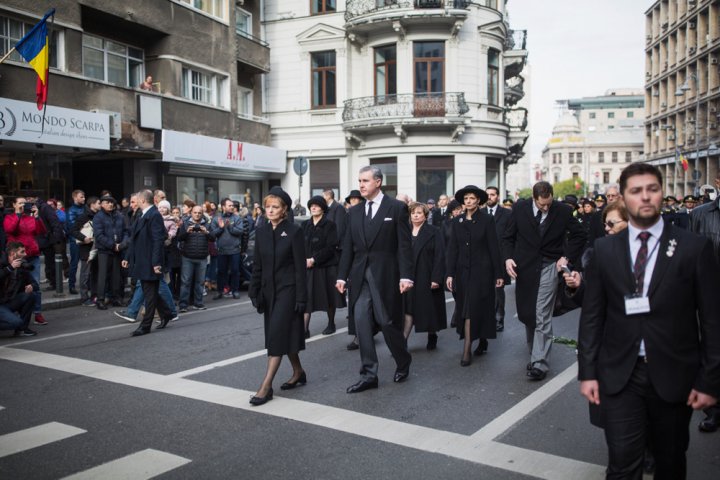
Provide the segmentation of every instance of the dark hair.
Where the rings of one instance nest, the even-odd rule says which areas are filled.
[[[331,199],[335,199],[335,197],[334,190],[331,188],[325,188],[327,189],[323,190],[323,194],[327,194]]]
[[[544,181],[541,181],[536,183],[533,187],[532,191],[533,199],[545,198],[553,196],[553,189],[552,185],[548,182]]]
[[[93,204],[97,202],[100,199],[96,196],[91,196],[86,198],[86,203],[88,206]]]
[[[500,195],[499,194],[499,189],[497,187],[493,186],[489,186],[485,188],[486,192],[489,190],[494,190],[496,194]]]
[[[195,202],[189,199],[187,199],[183,201],[183,205],[191,209],[195,207],[196,206]]]
[[[224,197],[220,203],[220,205],[224,207],[225,206],[227,202],[233,202],[230,198],[226,197],[225,198]]]
[[[635,162],[625,168],[621,173],[619,181],[620,187],[620,193],[624,194],[627,184],[628,179],[633,176],[649,174],[654,175],[657,179],[661,187],[663,184],[661,171],[655,166],[647,163]]]
[[[19,242],[10,242],[7,244],[6,251],[8,255],[8,256],[12,253],[19,250],[20,248],[25,249],[25,247],[23,243]]]

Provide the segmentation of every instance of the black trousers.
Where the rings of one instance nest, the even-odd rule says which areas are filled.
[[[689,443],[689,425],[693,409],[684,403],[668,403],[659,397],[653,386],[648,373],[647,364],[639,359],[629,381],[622,391],[615,395],[604,395],[600,389],[601,406],[605,419],[605,433],[609,456],[607,479],[617,480],[622,479],[641,480],[643,475],[642,467],[644,451],[648,440],[656,463],[655,480],[682,480],[686,478],[686,453]]]
[[[98,264],[97,287],[97,298],[99,302],[106,298],[106,290],[109,277],[110,288],[109,297],[113,300],[121,300],[123,296],[121,284],[122,279],[121,272],[121,259],[119,255],[108,253],[98,252],[97,260]]]
[[[151,281],[141,280],[141,285],[143,290],[145,311],[140,327],[149,330],[152,324],[156,309],[159,313],[162,319],[168,319],[172,318],[172,312],[171,307],[165,304],[159,294],[159,280]]]
[[[495,308],[496,324],[504,326],[505,312],[505,292],[504,287],[496,287],[495,292]]]

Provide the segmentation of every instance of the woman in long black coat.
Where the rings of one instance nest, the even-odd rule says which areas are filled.
[[[338,240],[336,224],[328,219],[326,215],[328,208],[327,203],[322,196],[314,196],[309,200],[307,205],[312,217],[303,223],[304,241],[306,256],[308,299],[306,311],[304,316],[305,338],[310,337],[309,326],[311,314],[317,311],[327,312],[328,318],[328,325],[322,333],[326,335],[335,333],[336,329],[334,320],[336,308],[336,292],[335,285],[337,278],[337,250]]]
[[[414,287],[403,294],[404,300],[405,315],[404,334],[407,340],[414,324],[416,332],[428,332],[427,350],[435,350],[437,343],[437,332],[447,327],[446,307],[443,286],[445,260],[443,234],[440,229],[426,223],[430,211],[426,205],[419,203],[411,203],[409,207],[410,218],[412,226],[412,240],[414,275]]]
[[[273,398],[272,382],[280,365],[283,355],[287,355],[292,365],[293,374],[290,380],[281,386],[281,390],[287,390],[306,383],[307,379],[299,358],[299,352],[305,348],[303,317],[306,307],[307,298],[304,238],[301,227],[287,220],[288,207],[292,204],[289,195],[279,188],[273,188],[264,200],[265,212],[269,222],[256,230],[254,264],[249,294],[254,307],[264,315],[265,345],[268,353],[268,363],[266,375],[260,388],[250,401],[251,405],[262,405]]]
[[[456,193],[456,200],[464,205],[464,213],[452,221],[451,233],[447,253],[447,288],[455,293],[457,313],[457,330],[464,344],[461,366],[468,366],[471,362],[471,347],[474,340],[481,340],[475,354],[482,354],[487,348],[487,339],[496,338],[495,311],[494,305],[495,295],[495,288],[504,285],[498,240],[492,216],[479,210],[479,206],[487,201],[487,193],[475,186],[467,186]]]

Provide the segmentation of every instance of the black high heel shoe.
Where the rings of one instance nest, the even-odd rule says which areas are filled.
[[[303,372],[299,378],[294,382],[287,382],[282,384],[280,388],[282,389],[280,390],[288,390],[296,388],[298,386],[302,386],[306,384],[307,382],[306,374],[303,370]]]
[[[465,359],[464,356],[461,360],[460,364],[462,367],[466,367],[470,365],[472,362],[472,357],[468,357],[468,359]]]
[[[264,397],[254,396],[250,399],[249,403],[254,406],[259,406],[264,404],[273,399],[273,390],[271,387],[268,392]]]

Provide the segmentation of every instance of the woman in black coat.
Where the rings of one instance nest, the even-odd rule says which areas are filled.
[[[269,222],[256,230],[254,265],[249,293],[253,305],[260,313],[264,313],[265,345],[268,352],[268,363],[266,375],[260,388],[250,401],[253,406],[262,405],[273,398],[272,382],[280,365],[283,355],[287,355],[292,365],[293,374],[290,380],[281,386],[281,390],[287,390],[306,383],[307,379],[299,358],[299,352],[305,348],[303,317],[306,308],[307,296],[304,240],[301,227],[287,220],[287,211],[291,201],[287,193],[278,188],[273,190],[264,200],[265,212]]]
[[[304,243],[306,256],[308,299],[307,308],[304,316],[305,338],[310,338],[309,325],[311,314],[317,311],[326,311],[328,316],[328,324],[321,334],[326,335],[335,333],[336,329],[334,320],[336,308],[336,294],[335,285],[337,278],[337,266],[338,260],[336,255],[338,242],[337,229],[335,223],[327,219],[326,215],[328,208],[327,203],[322,196],[314,196],[308,201],[307,206],[312,218],[303,223]]]
[[[414,287],[403,294],[405,314],[404,335],[407,340],[414,324],[416,332],[428,332],[427,350],[435,350],[437,343],[437,332],[447,327],[446,307],[443,286],[445,263],[443,235],[439,228],[428,224],[429,209],[426,205],[419,203],[411,203],[409,207],[410,218],[412,226],[412,241],[414,276]]]
[[[453,220],[447,255],[447,288],[455,293],[457,313],[457,330],[464,344],[461,366],[468,366],[471,362],[471,347],[474,340],[481,339],[475,354],[480,355],[487,350],[487,339],[496,337],[495,314],[494,302],[495,298],[495,288],[504,285],[500,254],[493,217],[479,210],[479,206],[488,200],[487,193],[475,186],[467,186],[457,192],[455,196],[458,202],[462,202],[465,212]]]

